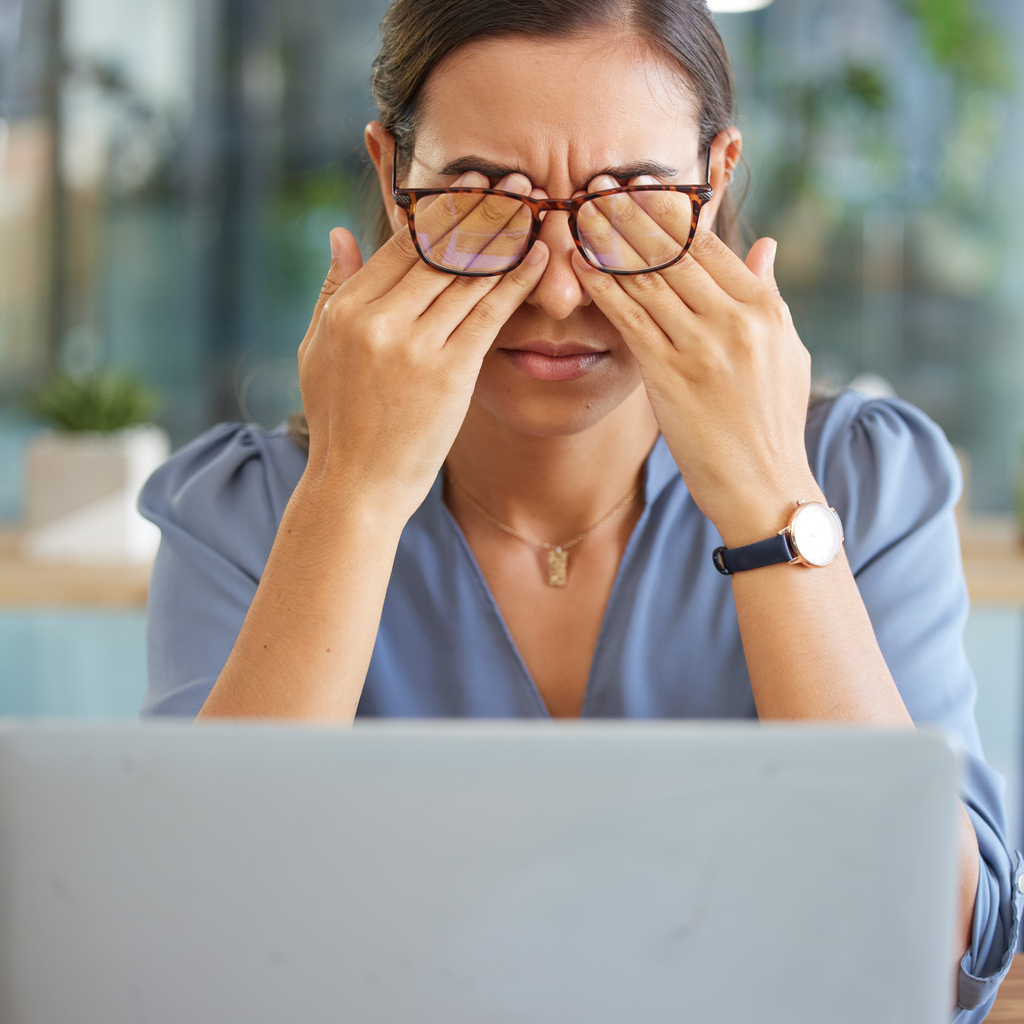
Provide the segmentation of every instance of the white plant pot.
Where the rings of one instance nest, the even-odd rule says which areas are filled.
[[[34,436],[29,442],[27,456],[27,529],[23,542],[24,555],[34,560],[78,564],[141,564],[153,560],[159,541],[159,530],[139,515],[135,506],[142,484],[169,455],[169,438],[164,430],[154,425],[144,425],[109,434],[87,432],[45,431]]]

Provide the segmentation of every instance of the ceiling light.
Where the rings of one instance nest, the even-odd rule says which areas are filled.
[[[773,0],[709,0],[709,7],[711,11],[721,13],[738,13],[761,9],[768,6]]]

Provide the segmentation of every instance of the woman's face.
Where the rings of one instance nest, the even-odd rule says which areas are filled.
[[[541,40],[515,36],[478,40],[464,45],[430,75],[419,103],[413,162],[400,184],[409,187],[444,187],[469,170],[482,175],[470,185],[510,188],[500,180],[513,171],[526,176],[535,194],[564,199],[595,188],[613,187],[641,174],[654,174],[660,183],[703,183],[707,165],[700,158],[695,98],[677,75],[631,37],[609,30],[565,39]],[[550,250],[550,260],[540,284],[500,331],[482,366],[473,400],[499,421],[518,431],[543,437],[583,431],[609,414],[641,385],[639,367],[623,340],[582,289],[569,260],[575,248],[564,212],[547,212],[540,235]],[[395,231],[408,231],[405,215],[391,201],[390,160],[379,161],[384,199]],[[717,202],[702,213],[702,225],[711,224]]]

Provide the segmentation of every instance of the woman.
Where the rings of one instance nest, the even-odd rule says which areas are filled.
[[[811,364],[773,280],[774,241],[759,239],[743,261],[728,248],[733,222],[728,188],[743,142],[733,126],[729,61],[703,0],[530,0],[507,6],[476,0],[396,0],[389,12],[373,85],[382,114],[365,135],[379,177],[388,230],[364,267],[351,234],[331,233],[332,264],[298,357],[307,432],[220,426],[183,450],[147,484],[141,507],[165,535],[152,580],[149,713],[347,719],[364,715],[730,717],[809,719],[911,729],[914,720],[938,721],[958,734],[969,754],[960,833],[958,1020],[982,1020],[1017,941],[1019,869],[1006,849],[996,779],[983,762],[972,712],[974,686],[959,639],[967,606],[952,510],[960,483],[954,459],[937,427],[905,403],[870,402],[851,392],[808,408]],[[542,205],[599,193],[595,201]]]

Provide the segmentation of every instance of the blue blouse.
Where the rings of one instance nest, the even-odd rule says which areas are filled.
[[[850,390],[811,407],[805,434],[810,465],[823,491],[844,522],[847,555],[887,663],[914,721],[940,724],[966,751],[962,795],[977,834],[982,859],[971,946],[960,965],[958,1024],[983,1021],[1016,948],[1024,885],[1024,864],[1006,845],[1001,779],[984,761],[974,716],[975,684],[961,641],[968,605],[953,507],[962,488],[958,463],[940,429],[920,411],[900,400],[875,401]],[[139,509],[163,531],[149,597],[149,687],[142,713],[195,716],[227,660],[259,582],[286,505],[307,461],[284,431],[224,423],[177,452],[146,484]],[[694,503],[662,438],[647,458],[644,477],[645,507],[625,550],[606,609],[585,691],[582,716],[645,718],[756,718],[729,580],[713,569],[711,554],[721,538]],[[358,714],[363,716],[542,717],[548,714],[462,532],[444,502],[441,474],[401,536]]]

